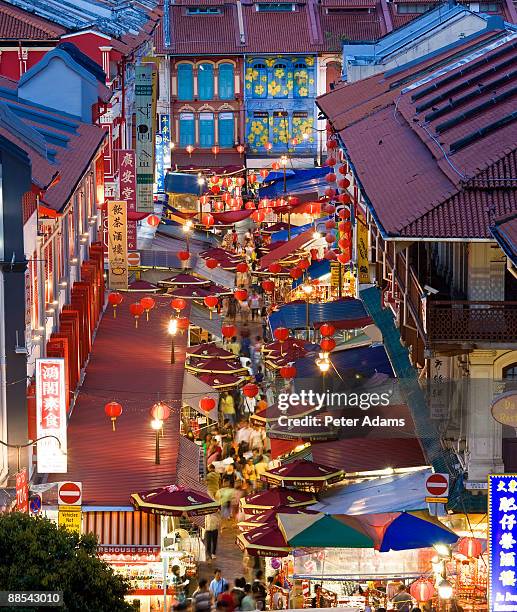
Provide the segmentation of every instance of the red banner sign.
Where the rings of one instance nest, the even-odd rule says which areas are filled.
[[[18,512],[28,513],[28,478],[27,469],[23,469],[16,474],[16,508]]]
[[[136,201],[136,169],[135,150],[118,150],[119,170],[120,200],[127,201],[127,213],[136,212],[137,208]],[[137,240],[136,221],[130,219],[131,215],[128,215],[127,232],[128,250],[136,250],[137,244]]]

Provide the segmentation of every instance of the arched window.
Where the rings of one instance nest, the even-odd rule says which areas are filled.
[[[517,381],[517,363],[513,363],[503,369],[503,379]]]
[[[179,124],[179,143],[181,147],[185,147],[189,145],[195,145],[195,132],[194,113],[188,112],[180,113]]]
[[[288,85],[289,79],[288,68],[286,64],[279,62],[274,65],[273,70],[272,78],[269,84],[269,92],[273,98],[288,98]]]
[[[253,65],[252,78],[252,98],[266,98],[268,90],[268,83],[267,68],[265,64],[266,63],[258,62]]]
[[[214,117],[213,113],[202,112],[199,116],[199,142],[201,148],[207,148],[211,147],[215,144],[214,135]]]
[[[200,100],[209,100],[213,99],[214,95],[214,72],[213,65],[208,63],[203,63],[198,66],[198,91]]]
[[[234,98],[234,68],[233,64],[229,63],[223,63],[219,65],[218,92],[219,98],[225,100],[229,100]]]
[[[308,72],[306,64],[302,62],[303,63],[295,63],[294,68],[293,79],[294,83],[293,87],[294,97],[301,98],[308,97],[309,93],[309,81]]]
[[[192,64],[179,64],[177,73],[178,77],[178,100],[193,100],[193,68]]]
[[[231,148],[234,144],[234,118],[233,113],[229,112],[219,113],[218,128],[218,142],[220,147]]]

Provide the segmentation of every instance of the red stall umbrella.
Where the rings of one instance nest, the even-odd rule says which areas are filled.
[[[273,485],[290,486],[301,488],[310,488],[314,490],[318,490],[343,479],[345,474],[344,470],[333,467],[331,467],[305,460],[297,460],[290,463],[266,471],[261,479]]]
[[[216,358],[221,359],[235,359],[235,355],[231,352],[219,347],[215,343],[204,343],[186,348],[186,353],[187,357],[192,357],[206,359]]]
[[[291,548],[277,525],[273,524],[267,524],[267,525],[242,533],[237,536],[236,542],[240,549],[247,552],[250,556],[273,557],[278,557],[287,556],[291,550]]]
[[[270,525],[275,523],[277,514],[304,514],[315,515],[320,513],[316,510],[312,510],[306,507],[279,506],[266,511],[260,514],[253,515],[238,523],[239,528],[244,531],[253,528],[255,528],[266,525]]]
[[[216,512],[220,509],[220,504],[208,496],[192,489],[182,487],[175,485],[160,487],[142,492],[131,494],[130,501],[135,509],[147,513],[178,517],[186,514],[188,516],[197,516],[204,515]]]
[[[282,487],[276,487],[271,489],[249,495],[240,500],[241,509],[247,514],[257,514],[276,507],[285,505],[293,507],[307,506],[317,502],[315,498],[312,494]]]

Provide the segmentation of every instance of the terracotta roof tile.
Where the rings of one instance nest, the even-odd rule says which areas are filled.
[[[66,29],[50,21],[45,20],[16,7],[0,2],[0,39],[9,40],[57,40],[62,35],[66,33]]]
[[[517,212],[511,213],[513,214],[497,218],[491,228],[491,232],[505,253],[511,260],[516,267],[517,265]]]

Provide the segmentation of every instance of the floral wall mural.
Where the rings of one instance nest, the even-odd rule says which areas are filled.
[[[246,58],[245,74],[246,122],[246,134],[249,154],[256,155],[266,154],[266,143],[272,143],[272,152],[305,155],[311,155],[316,153],[315,121],[316,71],[316,57],[311,55],[301,56],[276,56],[258,56]]]

